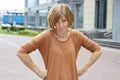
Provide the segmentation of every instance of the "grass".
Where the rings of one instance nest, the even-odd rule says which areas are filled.
[[[27,36],[36,36],[36,35],[40,33],[38,31],[28,30],[28,29],[17,31],[4,30],[1,29],[1,26],[0,28],[0,34],[9,34],[14,35]]]
[[[29,30],[25,29],[27,30],[22,30],[17,32],[17,35],[30,36],[35,36],[40,33],[36,31]]]

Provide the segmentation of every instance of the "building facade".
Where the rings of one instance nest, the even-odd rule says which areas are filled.
[[[119,23],[120,16],[118,17],[119,12],[120,14],[119,6],[120,8],[120,0],[87,0],[43,0],[25,0],[25,26],[29,28],[44,29],[48,28],[47,17],[48,12],[53,5],[61,3],[66,3],[70,5],[75,17],[74,22],[73,28],[78,29],[82,31],[84,31],[88,33],[94,32],[95,33],[96,31],[102,33],[104,33],[100,36],[105,36],[103,34],[107,32],[112,32],[112,34],[107,35],[110,36],[112,35],[112,39],[120,41],[120,39],[118,39],[118,37],[120,34],[119,32],[119,35],[116,31],[119,27],[120,21]],[[101,35],[96,35],[99,36]],[[98,37],[100,38],[102,37]]]
[[[2,19],[3,23],[3,24],[7,24],[14,25],[14,24],[19,25],[24,25],[24,14],[23,13],[15,12],[6,12],[8,13],[3,15],[3,21]]]
[[[72,0],[43,0],[45,1],[39,0],[26,0],[25,3],[25,26],[32,28],[46,29],[48,27],[47,20],[47,15],[49,10],[53,5],[61,3],[67,3],[71,5],[73,7],[71,7],[74,12],[74,14],[76,14],[78,15],[75,15],[74,28],[78,28],[82,29],[83,27],[83,1],[81,0],[82,1],[78,0],[74,1],[74,5]]]
[[[113,22],[112,26],[113,24],[112,29],[112,39],[116,41],[120,42],[120,0],[114,0],[113,5],[113,20],[112,24]]]

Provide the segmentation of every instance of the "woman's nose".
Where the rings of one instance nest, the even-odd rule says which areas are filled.
[[[59,23],[59,26],[62,27],[65,25],[63,23]]]

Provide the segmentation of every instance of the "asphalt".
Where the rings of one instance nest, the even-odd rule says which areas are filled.
[[[31,39],[33,37],[25,37],[21,36],[9,35],[0,34],[0,80],[42,80],[34,73],[22,63],[16,55],[16,52],[20,45],[21,45],[25,42]],[[79,80],[120,80],[120,50],[118,49],[106,47],[101,46],[103,52],[101,56],[95,64],[93,64],[85,74],[80,77],[79,76]],[[90,53],[89,55],[90,52],[83,48],[82,48],[79,53],[76,64],[77,64],[77,67],[81,67],[86,61],[87,63],[88,57],[89,59]],[[30,54],[35,63],[41,68],[39,69],[44,69],[44,64],[41,56],[37,50]]]

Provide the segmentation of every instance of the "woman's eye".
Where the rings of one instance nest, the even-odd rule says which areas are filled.
[[[66,22],[66,20],[63,20],[63,22]]]

